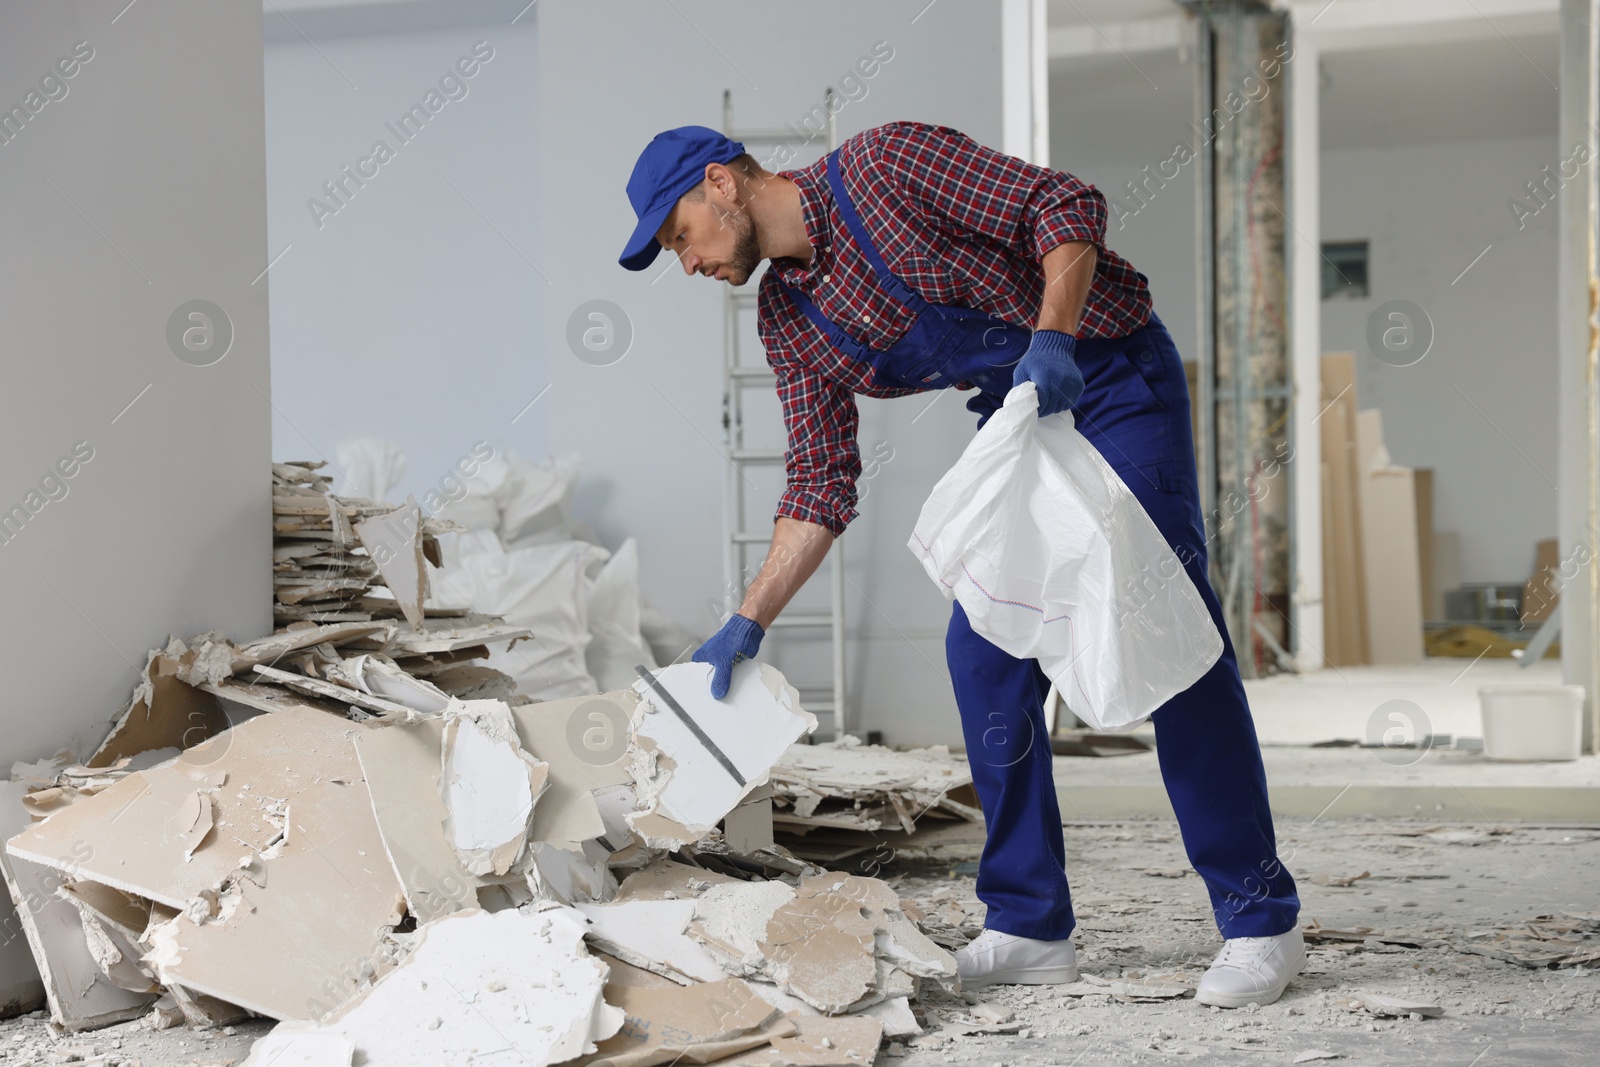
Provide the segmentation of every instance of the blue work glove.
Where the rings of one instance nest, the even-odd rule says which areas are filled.
[[[1075,337],[1060,331],[1041,329],[1033,333],[1030,345],[1014,371],[1013,388],[1031,380],[1036,386],[1039,403],[1038,416],[1043,417],[1066,410],[1077,404],[1084,390],[1084,379],[1074,360]]]
[[[706,663],[713,665],[711,691],[714,698],[720,700],[726,697],[730,687],[732,667],[743,659],[755,657],[765,632],[757,622],[735,613],[713,637],[703,644],[691,657],[693,662]]]

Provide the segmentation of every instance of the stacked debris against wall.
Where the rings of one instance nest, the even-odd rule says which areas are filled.
[[[923,824],[981,820],[981,811],[966,760],[954,757],[944,745],[901,752],[847,736],[832,743],[792,747],[772,773],[777,840],[797,856],[820,863],[840,862],[867,852],[898,848]]]
[[[265,638],[238,643],[212,632],[153,651],[131,700],[94,756],[16,765],[6,797],[33,822],[8,841],[0,863],[43,980],[54,1025],[72,1032],[146,1015],[153,1025],[221,1026],[253,1014],[280,1020],[249,1061],[384,1065],[464,1063],[495,1049],[522,1062],[627,1065],[685,1062],[871,1064],[883,1036],[918,1032],[910,1004],[925,981],[954,985],[954,958],[923,934],[885,882],[823,871],[772,845],[767,814],[774,784],[792,809],[797,772],[772,770],[817,724],[775,668],[741,663],[726,702],[709,698],[709,666],[691,663],[640,671],[632,687],[562,700],[514,703],[508,678],[480,663],[490,647],[538,637],[492,617],[425,612],[427,525],[412,503],[396,509],[328,496],[317,514],[310,493],[323,487],[308,464],[275,468],[280,544],[315,544],[317,552],[289,556],[279,606],[318,611]],[[932,808],[944,793],[909,775],[882,804]]]

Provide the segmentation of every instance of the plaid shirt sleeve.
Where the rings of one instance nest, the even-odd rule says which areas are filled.
[[[773,278],[764,278],[760,294],[760,336],[776,378],[776,388],[788,437],[785,460],[787,485],[777,507],[777,515],[824,526],[838,537],[856,514],[856,481],[862,469],[857,439],[859,415],[851,388],[824,375],[818,368],[830,364],[831,347],[818,331],[805,329],[792,320],[800,317],[799,309],[777,287]],[[775,328],[779,321],[787,322],[788,328]],[[807,351],[819,345],[826,352]]]
[[[978,144],[966,135],[949,128],[906,123],[879,128],[882,135],[857,155],[858,165],[865,164],[901,191],[920,211],[957,235],[978,235],[998,241],[1016,253],[1038,261],[1053,248],[1068,241],[1085,241],[1103,248],[1107,219],[1106,199],[1098,190],[1067,173],[1037,166]]]

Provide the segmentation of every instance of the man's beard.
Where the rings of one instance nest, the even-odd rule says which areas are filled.
[[[726,211],[721,213],[721,221],[732,229],[735,239],[730,258],[725,267],[727,275],[726,280],[732,286],[743,286],[761,263],[761,255],[753,221],[746,211]]]

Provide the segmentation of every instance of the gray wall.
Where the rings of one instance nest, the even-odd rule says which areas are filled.
[[[38,509],[0,545],[0,602],[6,605],[0,667],[8,688],[0,740],[0,764],[47,755],[64,745],[91,748],[128,696],[148,649],[176,636],[217,627],[241,638],[270,630],[270,567],[267,267],[260,13],[249,5],[183,0],[125,6],[125,0],[9,4],[0,10],[0,107],[29,107],[27,96],[80,41],[93,57],[44,91],[54,96],[0,143],[0,305],[9,407],[0,429],[0,508]],[[217,347],[181,360],[168,345],[168,319],[186,301],[211,300],[232,321],[232,347],[209,367]],[[78,444],[91,458],[58,482],[46,474]]]
[[[738,125],[772,127],[796,121],[879,39],[891,43],[895,56],[837,116],[841,136],[896,118],[948,123],[998,147],[1001,133],[1000,5],[996,0],[932,5],[923,0],[864,5],[838,0],[806,4],[805,18],[753,17],[751,4],[710,0],[626,5],[559,0],[539,4],[539,127],[548,317],[537,343],[537,384],[552,387],[536,408],[552,447],[583,451],[592,474],[579,505],[609,543],[629,534],[639,535],[643,585],[651,601],[703,631],[715,625],[706,601],[719,598],[722,575],[720,541],[723,474],[721,412],[722,293],[715,283],[688,277],[665,258],[644,274],[627,274],[614,261],[634,222],[623,189],[636,155],[656,131],[688,123],[720,126],[722,91],[732,88]],[[861,439],[865,451],[891,452],[844,542],[849,580],[850,668],[863,728],[881,728],[895,741],[954,740],[958,734],[941,648],[949,608],[903,546],[925,495],[970,439],[973,421],[955,396],[946,396],[913,424],[927,400],[866,404]],[[635,331],[631,351],[614,366],[581,363],[566,347],[566,319],[582,302],[607,299],[624,309]],[[772,659],[799,682],[825,677],[825,660],[791,640],[774,642]],[[775,403],[761,417],[752,406],[752,442],[780,443]],[[768,481],[760,489],[768,516],[779,487]]]

